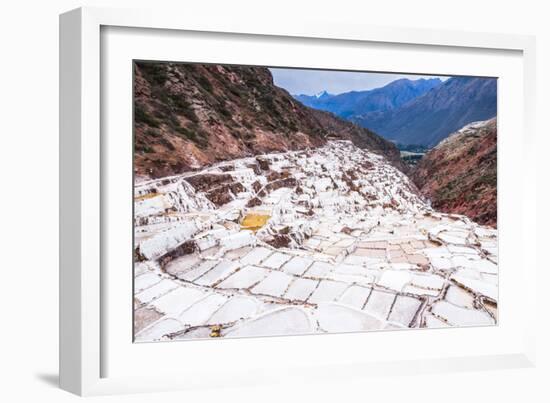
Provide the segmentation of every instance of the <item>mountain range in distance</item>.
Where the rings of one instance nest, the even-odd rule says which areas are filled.
[[[294,97],[305,105],[313,108],[331,112],[345,119],[356,116],[360,116],[370,112],[384,111],[394,109],[423,94],[435,87],[439,86],[443,82],[438,78],[432,79],[420,79],[416,80],[402,79],[396,80],[388,84],[383,87],[364,91],[352,91],[336,95],[332,95],[325,91],[313,96],[305,95],[296,95]]]
[[[416,80],[400,79],[392,82],[383,87],[365,91],[354,91],[333,95],[323,92],[315,96],[295,95],[296,99],[309,107],[330,112],[371,130],[385,138],[401,145],[418,145],[430,148],[470,122],[487,120],[497,115],[497,84],[495,78],[463,77],[452,77],[444,81],[437,78]]]

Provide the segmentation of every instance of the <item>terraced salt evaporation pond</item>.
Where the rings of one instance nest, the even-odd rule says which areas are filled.
[[[199,338],[280,335],[433,327],[494,325],[497,320],[498,279],[496,230],[475,224],[465,217],[434,212],[419,196],[409,179],[379,156],[357,148],[347,141],[336,141],[318,149],[260,156],[227,162],[197,172],[141,183],[136,186],[135,213],[136,234],[135,293],[135,341],[173,340]]]
[[[270,218],[270,214],[259,212],[248,212],[244,217],[241,222],[241,229],[246,230],[250,230],[255,232],[262,228],[266,224]]]

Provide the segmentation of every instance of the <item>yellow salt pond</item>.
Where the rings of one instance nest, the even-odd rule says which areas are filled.
[[[164,193],[148,193],[143,195],[134,197],[135,202],[136,201],[140,201],[157,197],[162,195]]]
[[[255,232],[257,231],[266,224],[270,217],[271,216],[267,214],[253,213],[248,213],[243,219],[241,223],[241,229],[251,230]]]

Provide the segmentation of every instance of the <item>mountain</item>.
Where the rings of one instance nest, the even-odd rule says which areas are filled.
[[[136,176],[146,178],[161,177],[197,169],[216,162],[265,153],[318,147],[325,144],[329,138],[353,141],[356,145],[385,156],[398,167],[403,168],[398,149],[390,142],[366,129],[326,112],[316,111],[304,106],[292,98],[288,92],[274,85],[272,76],[267,68],[236,66],[141,62],[135,62],[134,67],[135,78],[134,89],[134,126],[135,144],[134,163]]]
[[[334,95],[330,94],[326,91],[322,91],[313,96],[318,100],[328,99]]]
[[[331,112],[339,116],[347,119],[356,115],[362,115],[370,112],[390,110],[399,107],[405,103],[427,92],[441,84],[441,80],[437,78],[433,79],[420,79],[416,80],[400,79],[392,82],[383,87],[366,91],[353,91],[335,95],[329,94],[325,91],[317,95],[312,96],[306,95],[295,95],[294,97],[305,105],[317,109]]]
[[[434,146],[450,134],[458,130],[470,122],[486,120],[496,116],[497,112],[497,83],[496,79],[469,77],[454,77],[447,80],[443,84],[395,109],[379,112],[371,112],[358,116],[353,116],[351,120],[378,133],[388,139],[403,144],[416,144],[430,147]]]
[[[323,110],[322,108],[317,107],[317,105],[321,105],[327,100],[335,96],[335,95],[331,94],[326,91],[321,91],[316,94],[312,95],[301,94],[299,95],[293,95],[294,98],[299,101],[303,104],[310,107]]]
[[[496,117],[487,121],[471,123],[441,142],[424,156],[411,175],[413,180],[423,194],[431,200],[433,208],[450,213],[456,213],[465,215],[480,224],[496,226],[497,218],[497,130]]]

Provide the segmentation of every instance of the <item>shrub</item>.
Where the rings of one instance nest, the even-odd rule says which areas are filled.
[[[181,135],[185,138],[195,143],[198,147],[202,148],[206,147],[208,143],[207,139],[199,129],[195,129],[183,127],[179,125],[173,128],[177,134]]]
[[[229,119],[231,119],[232,118],[232,114],[226,107],[223,103],[220,103],[218,106],[218,111],[225,117]]]
[[[182,135],[186,138],[193,141],[197,140],[198,137],[197,136],[195,132],[184,127],[180,126],[177,126],[173,128],[177,133]]]
[[[159,139],[159,141],[160,145],[163,145],[168,149],[172,151],[176,150],[175,149],[174,145],[168,140],[164,138]]]
[[[490,185],[494,186],[497,182],[497,178],[496,169],[492,169],[494,170],[489,170],[489,172],[485,173],[478,178],[476,182],[479,184],[486,185]]]
[[[203,75],[199,75],[197,79],[198,82],[201,87],[209,92],[212,92],[213,88],[212,85],[208,79]]]
[[[148,145],[144,144],[138,144],[140,145],[136,145],[136,150],[137,152],[148,153],[152,153],[154,152],[153,148]]]
[[[155,129],[150,128],[145,131],[146,136],[153,137],[158,137],[160,136],[160,132],[156,129]]]
[[[153,62],[154,63],[142,62],[137,64],[140,70],[148,82],[149,81],[152,85],[163,86],[167,80],[167,65],[163,63]]]
[[[186,101],[183,96],[179,96],[173,94],[169,95],[171,104],[176,112],[184,116],[189,120],[193,122],[197,122],[198,118],[195,112],[191,106],[189,102]]]
[[[134,119],[135,123],[138,123],[145,124],[151,127],[158,128],[160,125],[159,121],[152,116],[144,109],[142,105],[136,103],[134,107]]]

